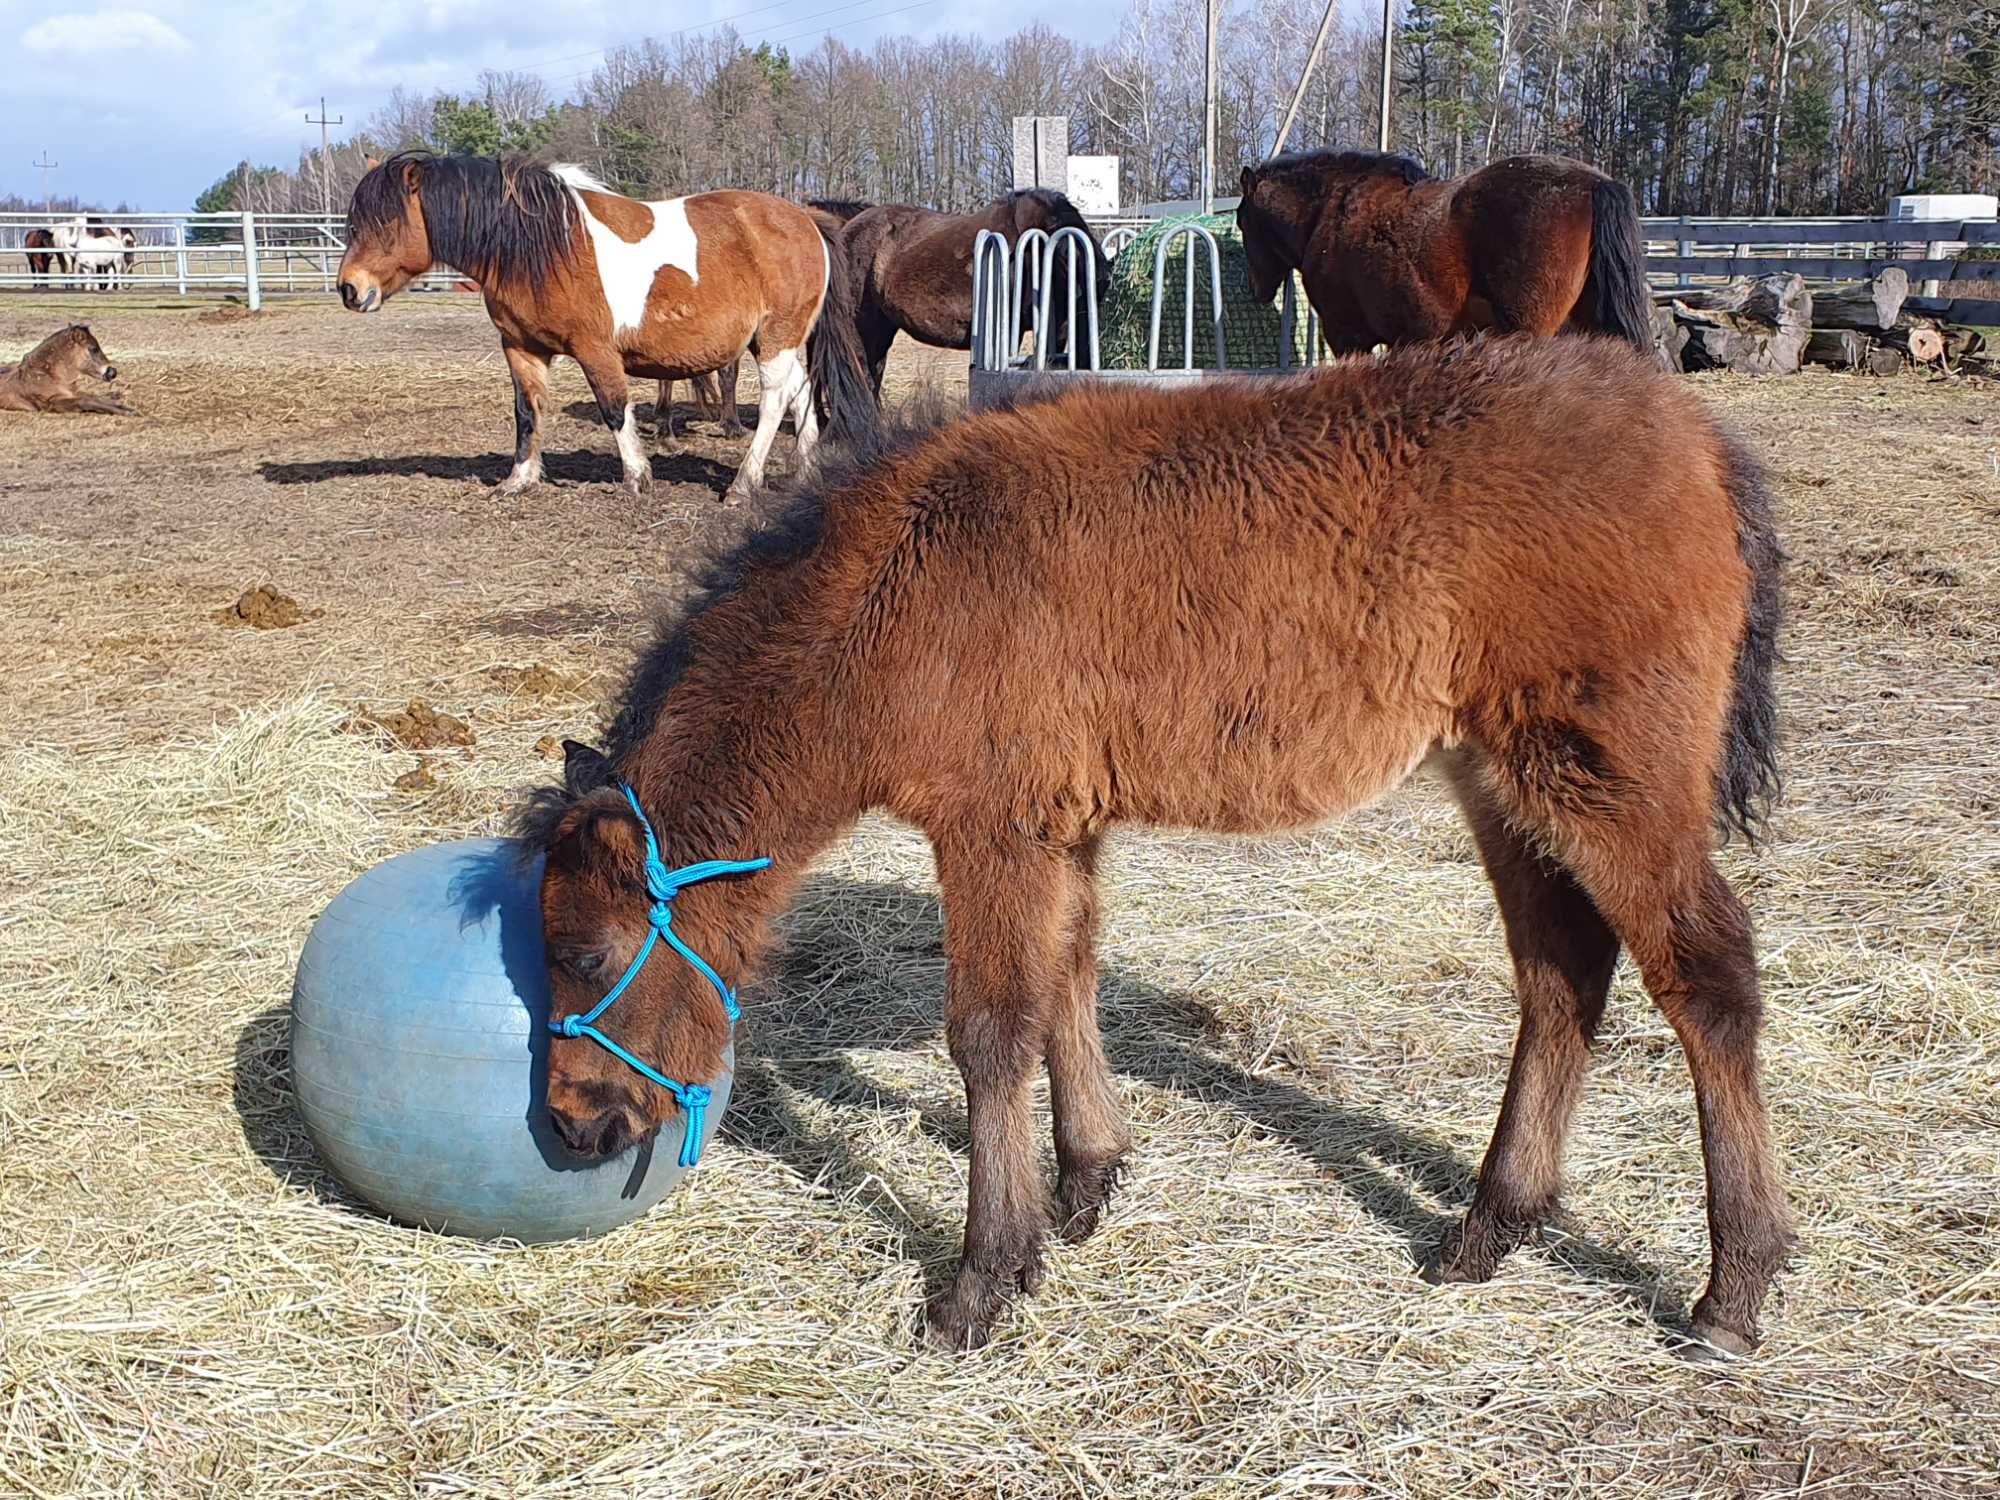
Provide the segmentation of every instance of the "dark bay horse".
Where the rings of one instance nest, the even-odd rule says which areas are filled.
[[[627,378],[688,379],[734,363],[747,349],[757,359],[761,386],[757,430],[729,493],[735,498],[757,487],[783,415],[792,414],[802,458],[816,443],[822,408],[832,428],[850,437],[874,421],[875,402],[855,338],[846,263],[826,226],[793,203],[753,191],[725,191],[649,203],[616,195],[578,168],[530,161],[404,152],[371,168],[354,190],[339,284],[343,303],[354,311],[369,312],[439,261],[476,280],[501,338],[516,391],[517,443],[514,469],[502,490],[517,491],[541,479],[540,430],[550,360],[565,354],[581,366],[606,424],[616,435],[627,486],[635,494],[651,484],[651,469],[639,441]]]
[[[32,228],[25,233],[23,245],[31,275],[43,283],[49,282],[52,270],[66,277],[72,272],[69,254],[57,247],[55,234],[50,228]]]
[[[1082,228],[1097,248],[1097,280],[1100,297],[1108,287],[1109,263],[1085,219],[1063,194],[1045,188],[1011,192],[973,213],[953,215],[907,205],[884,204],[864,209],[848,221],[840,236],[857,278],[857,312],[861,340],[879,393],[889,350],[898,331],[938,348],[967,349],[971,347],[973,246],[980,230],[994,230],[1013,244],[1029,229]],[[1051,347],[1061,340],[1068,318],[1059,272],[1056,297],[1057,323],[1051,334]]]
[[[547,857],[541,904],[558,1024],[599,1007],[622,970],[630,981],[597,1025],[672,1080],[713,1078],[729,1029],[718,988],[746,982],[811,860],[874,807],[919,827],[933,843],[946,914],[945,1036],[965,1081],[971,1137],[968,1220],[959,1275],[928,1309],[933,1336],[950,1347],[982,1342],[1007,1298],[1036,1284],[1045,1229],[1082,1239],[1104,1212],[1129,1135],[1098,1035],[1094,963],[1100,847],[1121,823],[1242,833],[1305,827],[1372,800],[1430,761],[1454,787],[1497,895],[1515,964],[1522,1021],[1499,1119],[1468,1215],[1445,1237],[1432,1274],[1480,1281],[1556,1207],[1563,1144],[1621,945],[1680,1038],[1692,1075],[1707,1166],[1713,1270],[1692,1319],[1700,1350],[1752,1348],[1761,1300],[1791,1241],[1758,1075],[1759,985],[1749,917],[1710,857],[1715,830],[1751,830],[1777,785],[1773,670],[1781,559],[1759,466],[1672,380],[1614,341],[1511,339],[1421,346],[1284,380],[1229,380],[1169,392],[1093,383],[1051,402],[977,414],[808,477],[641,661],[602,751],[571,744],[564,788],[532,800],[522,831]],[[557,1130],[585,1155],[620,1152],[673,1115],[673,1097],[603,1048],[568,1032],[550,1050],[546,1102]],[[768,871],[693,883],[673,898],[672,930],[718,972],[714,983],[673,954],[630,968],[649,931],[642,808],[666,864],[771,857]],[[1058,1175],[1050,1202],[1031,1135],[1033,1074],[1047,1064]]]
[[[1261,298],[1275,298],[1287,273],[1297,270],[1335,353],[1485,329],[1551,335],[1565,330],[1610,333],[1650,352],[1653,336],[1641,230],[1630,190],[1585,163],[1557,156],[1513,156],[1457,179],[1433,180],[1407,157],[1369,152],[1320,150],[1288,154],[1243,170],[1237,219],[1244,241],[1252,290]]]

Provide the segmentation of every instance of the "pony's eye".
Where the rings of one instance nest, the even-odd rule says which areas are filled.
[[[605,960],[604,952],[593,950],[578,950],[558,954],[558,963],[573,976],[580,979],[587,979],[600,972]]]

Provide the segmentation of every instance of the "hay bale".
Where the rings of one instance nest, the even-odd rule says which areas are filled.
[[[1216,239],[1221,268],[1226,355],[1231,369],[1265,369],[1277,367],[1282,326],[1281,299],[1263,303],[1251,292],[1246,251],[1232,214],[1165,219],[1140,231],[1122,250],[1113,264],[1110,286],[1100,308],[1100,353],[1107,368],[1146,368],[1154,263],[1159,241],[1180,225],[1193,222],[1205,227]],[[1163,286],[1159,367],[1183,368],[1188,240],[1184,238],[1170,247]],[[1196,254],[1194,367],[1205,369],[1215,366],[1210,319],[1212,296],[1206,253]],[[1293,365],[1306,362],[1305,317],[1308,306],[1301,289],[1299,325],[1293,333]]]

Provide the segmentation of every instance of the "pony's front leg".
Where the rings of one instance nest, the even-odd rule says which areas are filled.
[[[762,484],[767,459],[786,410],[794,398],[799,384],[806,380],[805,369],[798,349],[783,349],[758,362],[760,381],[758,422],[747,453],[725,497],[725,503],[733,503],[752,493]]]
[[[540,427],[546,394],[549,364],[546,356],[512,345],[502,346],[514,384],[516,403],[517,443],[513,470],[498,488],[501,494],[513,494],[539,482],[544,477],[540,449]]]
[[[948,1048],[964,1079],[971,1136],[967,1217],[962,1260],[952,1284],[932,1299],[926,1312],[930,1337],[942,1347],[959,1351],[982,1346],[1011,1298],[1038,1286],[1050,1207],[1034,1148],[1031,1083],[1044,1054],[1049,1018],[1069,981],[1070,889],[1063,857],[1007,833],[988,837],[958,835],[937,842],[937,862],[946,910],[947,984],[945,1019]]]
[[[674,426],[673,394],[675,381],[662,379],[658,383],[655,405],[655,424],[658,438],[657,445],[660,452],[667,455],[677,455],[683,450]]]
[[[614,433],[628,492],[636,497],[651,487],[653,480],[649,459],[639,438],[635,408],[630,400],[628,381],[621,361],[614,351],[607,356],[573,354],[583,369],[597,402],[602,419]]]

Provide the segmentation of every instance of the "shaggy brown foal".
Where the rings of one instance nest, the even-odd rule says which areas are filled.
[[[1097,861],[1103,837],[1121,822],[1249,833],[1310,825],[1376,798],[1430,759],[1457,791],[1498,897],[1515,963],[1522,1021],[1498,1123],[1469,1213],[1442,1244],[1433,1275],[1480,1281],[1556,1206],[1563,1144],[1621,943],[1685,1046],[1707,1160],[1713,1267],[1692,1328],[1708,1347],[1745,1352],[1790,1233],[1758,1079],[1759,984],[1747,914],[1710,859],[1716,828],[1749,827],[1776,784],[1772,674],[1780,558],[1758,469],[1688,393],[1606,340],[1511,340],[1407,349],[1282,381],[1225,380],[1168,393],[1103,383],[1045,404],[970,416],[813,480],[741,548],[643,660],[602,753],[572,745],[565,790],[539,797],[525,825],[548,855],[541,902],[558,1019],[593,1008],[647,935],[642,830],[615,783],[633,787],[669,863],[772,855],[771,870],[692,884],[675,898],[673,929],[733,987],[753,971],[798,877],[867,808],[887,808],[933,842],[947,926],[946,1039],[965,1080],[971,1137],[968,1217],[961,1270],[928,1311],[934,1337],[952,1347],[978,1345],[1010,1296],[1036,1285],[1052,1204],[1038,1173],[1030,1099],[1036,1068],[1049,1069],[1057,1169],[1052,1225],[1080,1240],[1103,1213],[1129,1137],[1096,1022]],[[728,1026],[717,992],[687,961],[655,955],[600,1023],[625,1048],[674,1080],[714,1077]],[[668,1095],[599,1045],[557,1038],[549,1055],[547,1106],[568,1141],[609,1154],[654,1131],[674,1107]]]
[[[97,394],[87,387],[85,382],[101,382],[108,386],[118,375],[88,327],[80,324],[58,330],[25,355],[18,365],[0,367],[0,410],[132,415],[136,413],[113,394]]]

